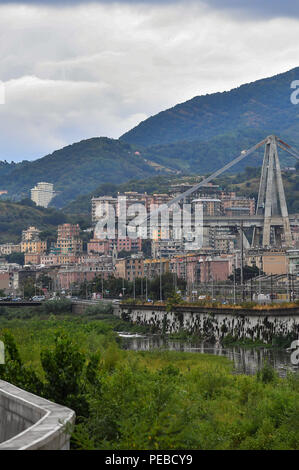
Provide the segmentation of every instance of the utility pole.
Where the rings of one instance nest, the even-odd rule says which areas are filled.
[[[124,278],[122,278],[122,289],[123,299],[125,296],[125,292],[126,288],[124,286]]]
[[[160,299],[161,303],[163,301],[162,286],[162,265],[161,250],[160,253]]]
[[[233,280],[234,284],[233,289],[233,298],[234,306],[236,303],[236,277],[237,261],[237,254],[235,254],[235,260],[233,274]]]
[[[244,284],[244,244],[243,237],[244,239],[243,225],[243,221],[242,219],[240,227],[241,243],[241,280],[242,298],[243,303],[245,299]]]
[[[261,278],[262,266],[262,256],[260,256],[259,272],[259,294],[263,293],[262,292]]]

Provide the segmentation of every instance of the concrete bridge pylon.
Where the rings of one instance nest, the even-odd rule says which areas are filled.
[[[282,237],[286,246],[292,246],[292,238],[289,218],[285,195],[282,178],[280,165],[277,148],[277,143],[278,139],[274,134],[266,138],[265,146],[265,150],[260,182],[258,198],[256,210],[256,215],[263,215],[264,218],[263,227],[255,227],[253,234],[252,247],[260,246],[264,247],[273,246],[282,246]],[[281,219],[281,224],[277,226],[277,219]]]

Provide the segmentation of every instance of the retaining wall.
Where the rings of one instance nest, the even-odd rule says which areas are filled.
[[[75,420],[75,412],[67,408],[56,404],[32,394],[1,380],[0,381],[0,450],[68,450],[70,443],[70,433]]]
[[[229,335],[237,339],[245,339],[260,340],[269,344],[273,337],[283,337],[292,336],[297,337],[299,332],[299,308],[289,309],[281,309],[265,311],[250,309],[238,309],[240,310],[196,307],[175,307],[172,312],[167,312],[163,306],[144,305],[146,306],[134,305],[127,306],[121,305],[113,312],[124,320],[131,321],[137,324],[150,326],[159,331],[165,333],[173,333],[182,330],[186,330],[191,333],[196,334],[204,338],[211,339],[218,341]]]

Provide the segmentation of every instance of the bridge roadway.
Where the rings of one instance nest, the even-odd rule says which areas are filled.
[[[234,216],[230,217],[226,216],[220,216],[214,215],[216,216],[204,216],[203,222],[205,226],[239,226],[242,222],[244,228],[248,228],[256,226],[257,227],[263,227],[264,223],[264,215],[244,216]],[[271,219],[271,225],[276,226],[283,226],[283,221],[282,217],[277,217],[273,216]],[[295,215],[293,216],[289,216],[290,222],[292,226],[298,223],[298,219]]]

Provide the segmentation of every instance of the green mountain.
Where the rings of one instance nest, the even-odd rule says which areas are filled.
[[[147,119],[121,137],[121,140],[129,143],[146,147],[166,145],[184,141],[189,142],[207,142],[217,136],[246,130],[267,131],[280,134],[286,138],[290,138],[299,143],[299,105],[291,104],[291,83],[295,80],[299,80],[299,67],[288,72],[241,86],[228,92],[210,94],[203,96],[197,96],[186,102],[175,106]]]
[[[61,207],[81,194],[88,193],[100,184],[105,182],[120,183],[133,178],[143,178],[160,173],[167,173],[172,171],[150,160],[146,160],[136,152],[136,148],[125,142],[106,138],[94,138],[75,143],[44,157],[34,161],[25,161],[18,164],[2,162],[0,164],[0,188],[8,190],[8,197],[16,200],[29,196],[29,190],[39,181],[54,183],[54,188],[59,194],[54,198],[53,203],[56,207]]]

